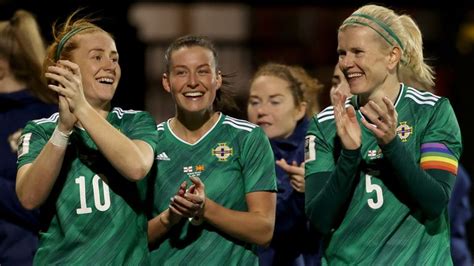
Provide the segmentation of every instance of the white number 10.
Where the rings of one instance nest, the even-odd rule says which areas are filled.
[[[382,189],[380,185],[374,184],[371,183],[371,175],[366,174],[365,178],[366,184],[366,192],[369,193],[373,191],[377,192],[376,193],[376,200],[378,201],[374,201],[374,199],[368,199],[367,201],[370,208],[374,209],[378,209],[382,206],[384,201],[383,196]]]
[[[92,182],[94,201],[95,208],[100,211],[107,211],[110,207],[110,194],[108,185],[104,182],[102,180],[98,175],[94,175]],[[87,207],[86,194],[86,190],[85,177],[81,176],[75,179],[75,183],[79,185],[80,201],[80,208],[76,209],[76,214],[87,214],[92,212],[92,208]],[[104,202],[102,203],[100,198],[99,185],[99,180],[102,185],[103,198]]]

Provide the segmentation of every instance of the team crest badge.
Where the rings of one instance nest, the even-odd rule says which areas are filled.
[[[397,128],[397,135],[398,135],[402,142],[406,142],[411,134],[413,133],[413,127],[410,127],[405,120],[404,122],[400,122],[400,124]]]
[[[212,149],[212,155],[216,156],[217,157],[219,161],[227,161],[228,158],[233,155],[233,149],[229,147],[226,143],[218,143],[216,147]]]

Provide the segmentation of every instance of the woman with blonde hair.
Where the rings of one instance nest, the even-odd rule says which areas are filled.
[[[339,65],[349,85],[352,96],[348,98],[340,92],[334,95],[334,105],[325,109],[312,121],[307,135],[306,188],[306,211],[311,221],[324,235],[325,241],[323,263],[334,264],[402,264],[451,265],[447,206],[456,177],[459,157],[462,149],[460,130],[453,110],[448,100],[425,90],[434,84],[433,70],[424,62],[422,48],[422,37],[417,25],[409,15],[397,15],[393,10],[378,5],[366,5],[353,12],[340,26],[338,36]],[[410,75],[422,88],[413,88],[400,81],[407,80]]]

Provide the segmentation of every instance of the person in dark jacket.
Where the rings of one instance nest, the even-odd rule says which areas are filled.
[[[471,218],[472,213],[471,212],[470,201],[469,196],[471,184],[470,176],[461,164],[458,166],[458,172],[456,180],[448,206],[448,211],[450,220],[451,242],[451,255],[454,263],[452,264],[462,266],[472,265],[472,258],[468,244],[468,237],[466,229],[467,224]]]
[[[39,224],[38,219],[38,211],[26,211],[20,204],[15,192],[16,164],[17,141],[25,124],[30,120],[49,116],[57,110],[56,104],[47,104],[54,102],[53,94],[49,92],[41,76],[42,61],[45,55],[45,47],[36,20],[32,14],[23,10],[18,10],[9,21],[0,21],[0,155],[0,265],[31,265],[38,241],[37,234]]]
[[[317,96],[322,87],[317,80],[309,76],[305,70],[300,67],[273,63],[268,63],[259,68],[252,79],[247,111],[249,120],[263,128],[270,141],[276,161],[276,169],[278,190],[275,229],[270,246],[266,248],[262,247],[258,249],[260,265],[318,265],[320,260],[319,251],[319,238],[309,227],[308,221],[304,213],[304,194],[305,190],[304,165],[305,136],[308,126],[309,118],[320,110]]]

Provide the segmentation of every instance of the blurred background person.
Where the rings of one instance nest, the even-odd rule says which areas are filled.
[[[318,80],[312,77],[302,67],[271,63],[267,63],[258,68],[251,82],[247,110],[249,121],[262,127],[270,141],[276,161],[277,184],[278,188],[276,218],[275,228],[272,241],[268,248],[259,247],[259,257],[260,265],[318,265],[320,262],[318,238],[315,231],[311,231],[304,210],[304,194],[305,190],[304,169],[304,159],[305,137],[310,117],[319,112],[319,94],[323,86]]]
[[[468,266],[472,265],[472,255],[469,248],[468,233],[468,224],[472,216],[471,206],[469,196],[471,189],[471,178],[470,176],[461,164],[458,166],[458,172],[456,180],[448,207],[448,209],[450,220],[451,242],[451,253],[454,265],[464,266]]]
[[[34,254],[37,248],[38,241],[39,219],[37,210],[27,211],[19,203],[15,190],[17,150],[17,142],[23,128],[29,120],[50,116],[53,112],[57,111],[57,105],[53,104],[56,98],[53,92],[47,89],[45,81],[42,77],[42,63],[46,52],[44,43],[36,20],[32,13],[22,10],[17,10],[10,20],[0,21],[0,156],[0,265],[31,265]]]
[[[339,64],[336,64],[331,78],[331,82],[330,95],[331,104],[334,105],[335,101],[335,96],[336,92],[338,92],[347,97],[351,96],[349,84],[348,84],[346,79],[339,66]]]

